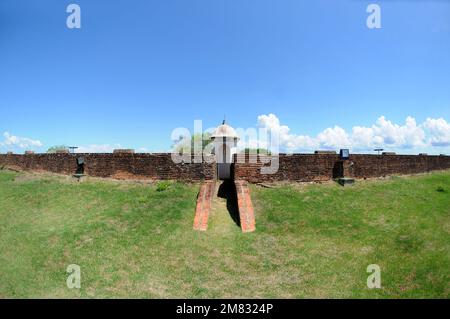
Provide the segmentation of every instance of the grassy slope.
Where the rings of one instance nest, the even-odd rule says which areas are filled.
[[[375,297],[450,297],[450,235],[450,171],[417,177],[395,178],[385,181],[362,181],[350,188],[343,188],[334,184],[263,188],[252,186],[252,195],[256,211],[257,232],[243,235],[239,228],[231,222],[225,212],[217,208],[212,214],[208,231],[204,233],[191,231],[198,185],[173,184],[166,191],[157,192],[155,186],[93,181],[78,184],[51,177],[29,178],[25,175],[0,171],[0,297]],[[380,265],[382,272],[382,290],[369,290],[366,286],[366,266],[373,263]],[[66,266],[73,263],[81,265],[83,288],[71,290],[66,287]],[[441,185],[447,192],[436,192]]]

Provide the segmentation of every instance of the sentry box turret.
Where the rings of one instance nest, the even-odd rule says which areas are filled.
[[[348,160],[349,158],[349,149],[341,149],[340,152],[340,159],[343,160]]]

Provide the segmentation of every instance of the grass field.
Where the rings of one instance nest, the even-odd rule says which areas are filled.
[[[333,183],[269,187],[251,186],[256,218],[256,232],[244,235],[229,216],[220,199],[216,197],[207,232],[194,232],[192,228],[198,184],[171,183],[167,189],[153,185],[96,180],[77,183],[67,178],[47,175],[32,175],[0,170],[0,298],[58,297],[67,298],[136,297],[140,298],[205,297],[330,298],[450,298],[450,171],[411,177],[396,177],[383,180],[358,181],[355,186],[343,188]],[[66,268],[70,263],[81,266],[81,289],[68,289],[66,285]],[[368,264],[378,264],[381,268],[382,288],[369,290],[366,285]]]

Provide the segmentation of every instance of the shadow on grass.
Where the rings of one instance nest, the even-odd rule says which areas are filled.
[[[240,221],[238,205],[236,189],[234,182],[231,180],[226,180],[222,182],[223,183],[219,186],[218,193],[218,197],[226,199],[226,206],[231,218],[232,218],[236,225],[240,227]]]

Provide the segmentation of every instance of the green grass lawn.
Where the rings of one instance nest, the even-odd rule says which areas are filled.
[[[450,298],[450,171],[412,177],[397,177],[384,180],[358,181],[355,186],[344,188],[333,183],[270,187],[251,186],[256,219],[256,232],[244,235],[224,210],[212,210],[208,232],[196,232],[192,230],[198,184],[171,183],[168,188],[142,184],[95,180],[77,183],[67,178],[45,175],[33,175],[0,171],[0,298],[56,297],[69,298],[135,297],[152,298],[192,297],[343,298]],[[369,290],[366,285],[368,264],[378,264],[381,268],[382,288]],[[66,268],[70,263],[81,266],[81,289],[68,289]]]

